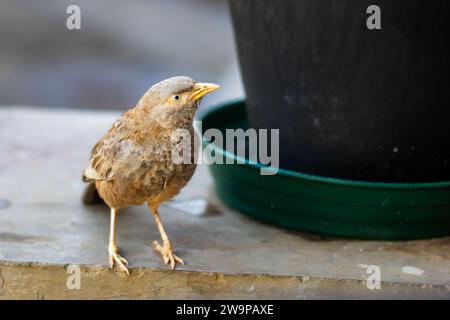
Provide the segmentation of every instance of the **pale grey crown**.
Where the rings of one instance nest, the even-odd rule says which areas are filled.
[[[192,79],[188,77],[184,76],[175,76],[177,77],[172,77],[162,81],[156,84],[149,89],[148,93],[152,96],[160,101],[165,101],[171,95],[184,92],[193,90],[193,88],[196,82]]]

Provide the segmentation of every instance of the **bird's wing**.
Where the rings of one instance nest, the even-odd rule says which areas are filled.
[[[118,170],[121,166],[123,155],[123,148],[127,143],[131,133],[130,122],[128,118],[126,113],[116,121],[109,130],[99,141],[94,147],[91,153],[89,164],[83,173],[83,180],[87,182],[95,180],[109,181],[113,179]]]
[[[102,180],[106,181],[111,180],[114,175],[113,169],[114,165],[112,159],[108,154],[114,154],[113,148],[115,147],[109,148],[104,147],[103,141],[101,141],[93,148],[92,154],[89,165],[85,170],[83,174],[83,181]]]

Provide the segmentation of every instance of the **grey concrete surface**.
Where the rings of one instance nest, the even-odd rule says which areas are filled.
[[[172,273],[151,249],[151,242],[160,238],[152,217],[145,207],[135,207],[124,210],[118,215],[118,242],[123,254],[130,263],[131,277],[107,269],[107,248],[109,213],[103,206],[84,207],[79,199],[83,189],[81,173],[88,159],[90,149],[118,114],[3,107],[0,112],[0,299],[21,298],[33,299],[80,298],[285,298],[293,299],[310,298],[450,298],[450,238],[402,242],[378,242],[326,238],[277,228],[251,219],[223,206],[214,194],[211,178],[206,167],[200,165],[192,181],[174,201],[161,207],[161,216],[178,255],[187,263]],[[81,266],[82,283],[80,291],[66,289],[67,266],[72,264]],[[363,265],[376,265],[381,268],[381,290],[369,290],[366,286],[366,269]],[[407,272],[422,270],[422,275]]]

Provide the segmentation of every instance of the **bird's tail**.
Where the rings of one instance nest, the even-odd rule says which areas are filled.
[[[92,205],[97,204],[102,204],[106,203],[103,200],[100,196],[95,185],[95,182],[92,181],[87,184],[83,194],[82,196],[82,200],[84,204]]]

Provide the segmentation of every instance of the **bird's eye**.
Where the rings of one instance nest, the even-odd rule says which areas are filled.
[[[174,99],[178,101],[180,98],[180,96],[179,95],[175,95],[174,98]]]

